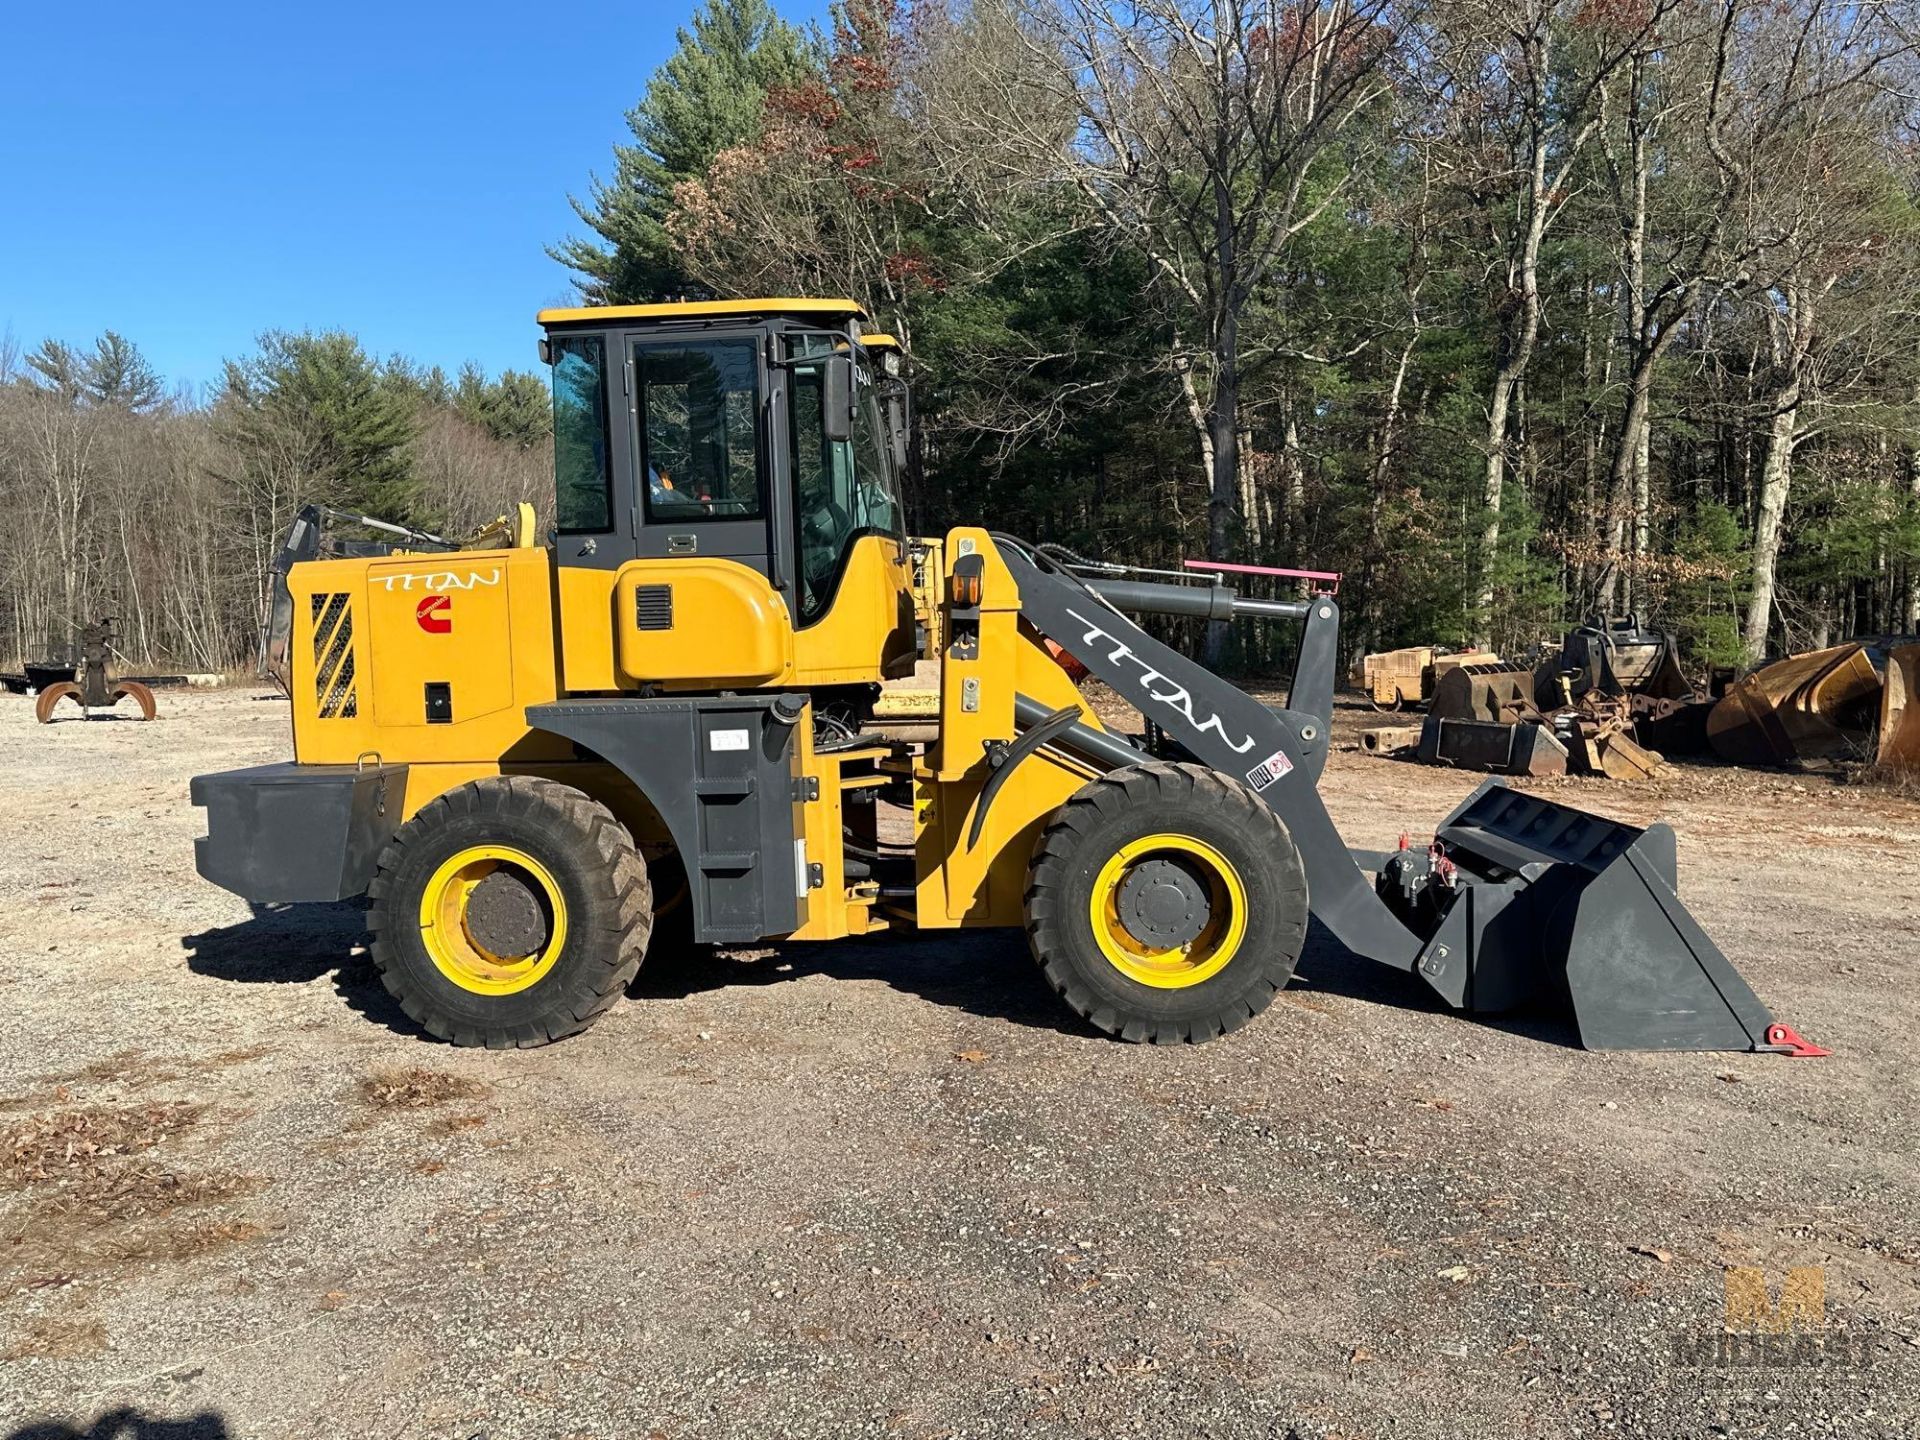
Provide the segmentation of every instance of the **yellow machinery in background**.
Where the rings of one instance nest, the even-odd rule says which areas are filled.
[[[623,993],[652,944],[792,942],[970,926],[1025,926],[1045,978],[1095,1028],[1133,1040],[1204,1041],[1245,1023],[1289,980],[1312,913],[1351,951],[1409,973],[1458,1008],[1496,1010],[1568,986],[1587,1044],[1780,1049],[1769,1016],[1672,895],[1672,839],[1487,786],[1443,824],[1431,849],[1350,853],[1317,795],[1332,715],[1339,615],[1332,597],[1254,601],[1201,578],[1170,582],[971,527],[910,539],[897,484],[911,452],[901,346],[864,330],[862,307],[845,300],[769,299],[544,311],[541,350],[552,371],[556,489],[552,534],[538,539],[523,512],[464,547],[385,523],[303,510],[275,567],[268,661],[293,701],[293,762],[197,777],[192,798],[208,812],[196,859],[204,877],[260,904],[369,897],[374,960],[387,987],[425,1030],[460,1044],[535,1046],[583,1028]],[[1298,664],[1286,707],[1265,706],[1147,633],[1134,614],[1300,623]],[[932,738],[907,741],[875,719],[882,686],[919,666],[933,678],[918,707]],[[1140,715],[1141,735],[1112,731],[1077,683],[1090,672]],[[382,541],[334,542],[342,521],[375,527]]]

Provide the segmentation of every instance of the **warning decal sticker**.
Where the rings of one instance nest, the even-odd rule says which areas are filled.
[[[1248,772],[1246,778],[1253,789],[1257,792],[1263,791],[1276,781],[1290,772],[1294,764],[1283,751],[1277,751]]]

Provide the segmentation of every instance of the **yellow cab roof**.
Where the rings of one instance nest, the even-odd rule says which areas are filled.
[[[903,350],[901,343],[894,335],[881,333],[872,333],[861,336],[861,344],[876,349],[884,349]]]
[[[859,302],[849,299],[776,297],[768,298],[676,302],[636,305],[544,309],[537,314],[537,322],[544,328],[571,324],[640,321],[691,320],[780,315],[865,319],[867,312]]]

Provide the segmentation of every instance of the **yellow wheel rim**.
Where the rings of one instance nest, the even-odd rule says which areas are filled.
[[[544,865],[524,852],[506,845],[471,846],[454,854],[439,866],[423,891],[418,918],[426,951],[438,970],[460,988],[479,995],[500,996],[521,992],[538,983],[556,964],[567,938],[566,908],[553,875]],[[469,926],[469,901],[482,882],[505,866],[533,887],[542,899],[548,922],[546,939],[525,955],[498,954],[475,938]]]
[[[1202,983],[1229,965],[1244,940],[1247,922],[1246,889],[1236,869],[1219,850],[1191,836],[1163,833],[1143,836],[1123,846],[1108,859],[1096,876],[1090,900],[1090,920],[1101,952],[1112,965],[1130,979],[1155,988],[1178,989]],[[1151,860],[1171,860],[1203,887],[1208,914],[1197,934],[1182,943],[1161,946],[1130,931],[1122,913],[1123,888],[1139,866]]]

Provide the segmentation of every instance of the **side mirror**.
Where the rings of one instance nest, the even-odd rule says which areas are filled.
[[[904,386],[894,381],[894,390],[885,399],[890,444],[896,473],[904,473],[910,462],[909,442],[910,436],[910,423],[906,390]]]
[[[541,336],[538,342],[538,355],[541,364],[548,366],[553,365],[553,356],[550,338],[546,336]]]
[[[833,443],[850,441],[853,437],[853,397],[854,371],[851,357],[836,354],[827,359],[823,378],[822,419],[825,438]]]

